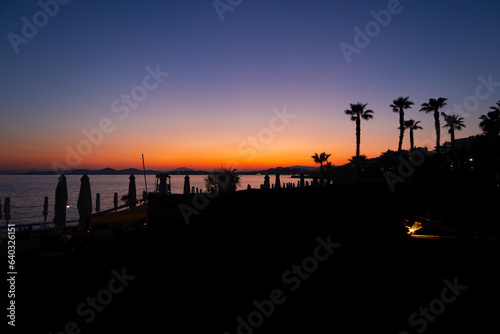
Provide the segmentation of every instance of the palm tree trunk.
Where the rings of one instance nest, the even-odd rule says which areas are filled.
[[[452,150],[454,150],[455,144],[455,135],[454,130],[455,130],[453,126],[450,127],[451,142],[451,146]]]
[[[439,113],[436,109],[436,111],[434,111],[435,124],[436,132],[436,153],[438,153],[439,155],[440,139],[440,124],[439,117]]]
[[[411,152],[414,148],[414,142],[413,129],[410,128],[410,144]]]
[[[357,158],[360,154],[360,122],[361,118],[358,114],[358,118],[356,120],[356,156]]]
[[[405,128],[404,127],[404,112],[403,108],[400,107],[399,116],[400,132],[399,136],[398,153],[400,153],[402,148],[404,133]]]

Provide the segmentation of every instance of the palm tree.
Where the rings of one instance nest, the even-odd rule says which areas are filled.
[[[464,123],[464,118],[463,118],[458,115],[448,115],[443,112],[441,113],[444,118],[446,124],[442,127],[449,128],[448,132],[451,136],[451,145],[452,149],[454,148],[455,138],[455,130],[461,130],[466,127]]]
[[[440,129],[439,110],[448,104],[446,104],[447,98],[440,97],[437,99],[430,98],[428,102],[421,105],[421,107],[420,111],[425,111],[423,112],[429,113],[433,112],[434,116],[436,133],[436,152],[439,153],[440,141]]]
[[[328,186],[331,182],[333,166],[331,162],[326,162],[324,169],[325,167],[326,181],[326,182]]]
[[[490,107],[491,111],[488,112],[487,115],[482,115],[478,118],[481,120],[479,126],[484,133],[484,134],[490,137],[497,137],[500,133],[500,100],[496,106]]]
[[[397,99],[393,100],[393,103],[389,107],[393,108],[393,112],[395,112],[399,113],[399,128],[400,132],[399,136],[398,153],[400,153],[401,152],[404,134],[405,128],[404,113],[404,109],[409,109],[413,104],[414,106],[414,102],[410,101],[409,102],[409,97],[400,97]]]
[[[344,113],[351,116],[351,121],[356,121],[356,157],[358,157],[360,153],[360,140],[361,128],[360,130],[361,119],[368,120],[373,118],[373,110],[364,110],[367,104],[363,104],[358,102],[357,104],[350,104],[351,109],[346,109]]]
[[[323,169],[323,163],[326,162],[331,155],[332,154],[327,154],[324,152],[322,152],[319,156],[316,152],[313,156],[311,156],[314,160],[315,163],[319,163],[320,165],[320,171],[324,170]]]
[[[350,159],[348,159],[350,163],[357,167],[366,165],[367,161],[367,157],[364,155],[360,155],[356,156],[352,156]]]
[[[216,191],[225,192],[232,191],[236,191],[237,187],[241,185],[241,179],[237,169],[225,168],[220,168],[222,169],[217,169],[213,172],[208,174],[204,179],[207,192],[211,193],[215,193]]]
[[[420,121],[415,121],[412,119],[404,121],[404,127],[410,131],[410,149],[413,150],[414,148],[414,130],[423,129],[421,126],[419,126]]]

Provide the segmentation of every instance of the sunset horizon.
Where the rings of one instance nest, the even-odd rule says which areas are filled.
[[[361,154],[371,158],[398,147],[398,115],[388,106],[398,97],[407,96],[416,104],[405,112],[405,118],[420,121],[423,129],[415,133],[415,146],[434,148],[435,136],[433,116],[419,111],[421,105],[431,98],[446,97],[448,105],[440,111],[463,117],[466,126],[457,136],[466,137],[480,133],[478,117],[486,112],[499,98],[500,70],[496,57],[498,40],[494,38],[497,25],[492,3],[473,6],[439,3],[431,12],[423,2],[398,1],[376,4],[369,2],[335,4],[320,2],[305,6],[296,1],[285,6],[274,3],[242,3],[231,10],[208,2],[193,9],[188,4],[125,4],[118,9],[112,4],[98,3],[88,6],[75,2],[57,5],[57,13],[41,23],[35,21],[51,10],[37,4],[12,6],[12,13],[3,20],[4,47],[1,51],[5,88],[0,94],[3,115],[0,125],[0,170],[35,168],[41,169],[96,168],[111,166],[115,168],[141,167],[141,154],[145,155],[147,168],[168,168],[186,165],[192,168],[209,169],[235,163],[243,170],[288,165],[311,165],[313,153],[326,151],[334,165],[344,165],[356,152],[355,125],[344,112],[353,103],[363,102],[375,113],[373,119],[361,123]],[[480,25],[467,21],[471,10],[482,19]],[[428,23],[415,31],[413,22],[419,19]],[[89,25],[73,20],[74,15],[94,23]],[[448,133],[442,128],[442,142],[450,139]],[[407,131],[402,148],[409,149]],[[106,36],[101,35],[101,26],[108,26]],[[423,46],[443,52],[425,52]],[[483,39],[475,40],[476,32],[481,32]],[[112,44],[107,37],[114,36]]]

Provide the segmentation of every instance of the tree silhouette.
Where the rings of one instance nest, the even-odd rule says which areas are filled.
[[[215,193],[217,191],[221,192],[236,191],[237,187],[241,184],[241,179],[236,169],[226,168],[220,168],[222,169],[217,169],[213,172],[208,174],[204,179],[207,192],[211,193]]]
[[[440,129],[439,110],[445,106],[446,106],[446,104],[447,98],[440,97],[437,99],[430,98],[428,102],[421,105],[422,108],[419,110],[427,113],[431,113],[431,111],[434,115],[436,134],[436,153],[439,153],[440,141]]]
[[[327,162],[325,165],[325,169],[326,179],[328,181],[326,181],[328,185],[331,183],[332,174],[333,166],[331,162]]]
[[[401,152],[404,134],[405,128],[404,114],[404,110],[407,109],[411,108],[412,104],[413,106],[415,102],[409,101],[409,97],[400,97],[397,99],[393,100],[393,103],[389,107],[393,108],[393,112],[399,113],[399,131],[400,129],[398,148],[398,153],[400,153]]]
[[[316,152],[313,156],[311,156],[314,160],[315,163],[319,163],[320,165],[320,170],[322,173],[323,169],[323,163],[326,162],[331,155],[332,154],[326,154],[325,152],[321,152],[319,156]]]
[[[410,149],[413,150],[414,148],[414,130],[423,129],[421,126],[419,126],[420,121],[415,121],[412,119],[404,121],[404,127],[410,131]]]
[[[364,110],[367,104],[363,104],[358,102],[357,104],[350,104],[351,109],[346,109],[344,113],[351,116],[351,121],[356,121],[356,157],[359,157],[360,151],[360,147],[361,125],[361,119],[368,120],[373,119],[373,110]]]
[[[442,127],[449,128],[448,132],[451,136],[451,146],[453,150],[455,146],[455,144],[454,146],[455,140],[455,130],[461,130],[466,127],[464,123],[463,124],[464,119],[458,115],[448,115],[443,112],[441,113],[444,118],[446,124]]]
[[[500,134],[500,101],[498,101],[496,106],[490,107],[491,111],[490,111],[485,115],[481,115],[479,118],[481,121],[479,125],[484,134],[488,137],[494,138]]]

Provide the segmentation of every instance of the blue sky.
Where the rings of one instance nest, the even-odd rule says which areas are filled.
[[[68,147],[76,147],[83,140],[82,131],[96,128],[103,118],[110,118],[116,127],[80,161],[79,167],[129,167],[145,151],[157,167],[202,166],[219,166],[230,159],[241,161],[241,168],[264,165],[311,164],[310,154],[327,150],[336,164],[345,163],[354,152],[354,125],[343,112],[352,103],[362,101],[375,111],[374,120],[362,124],[361,153],[372,157],[397,146],[398,118],[388,106],[398,96],[409,96],[416,104],[406,117],[421,120],[424,129],[415,134],[417,144],[432,146],[434,133],[432,116],[418,112],[419,106],[430,98],[447,97],[450,106],[473,100],[481,78],[500,83],[500,19],[500,3],[496,1],[455,1],[403,0],[399,1],[283,1],[243,0],[220,18],[211,0],[146,1],[73,1],[58,5],[58,12],[38,28],[38,33],[25,44],[19,44],[17,54],[8,36],[10,32],[22,37],[23,17],[31,22],[42,9],[37,1],[2,1],[0,5],[0,65],[2,89],[0,93],[0,169],[21,168],[50,168],[52,161],[65,161]],[[141,84],[148,67],[158,66],[169,75],[121,122],[111,110],[111,102]],[[267,126],[274,110],[285,108],[297,117],[260,150],[255,161],[248,161],[238,153],[238,145]],[[340,47],[342,42],[355,46],[356,26],[362,31],[375,20],[371,12],[380,13],[392,6],[398,9],[385,26],[379,25],[368,43],[347,61]],[[500,99],[500,86],[493,85],[492,91],[480,90],[486,97],[464,115],[466,127],[457,137],[478,134],[478,118]],[[53,10],[56,1],[41,1]],[[115,159],[105,159],[118,151],[120,156]],[[446,140],[450,137],[443,129],[442,138]]]

